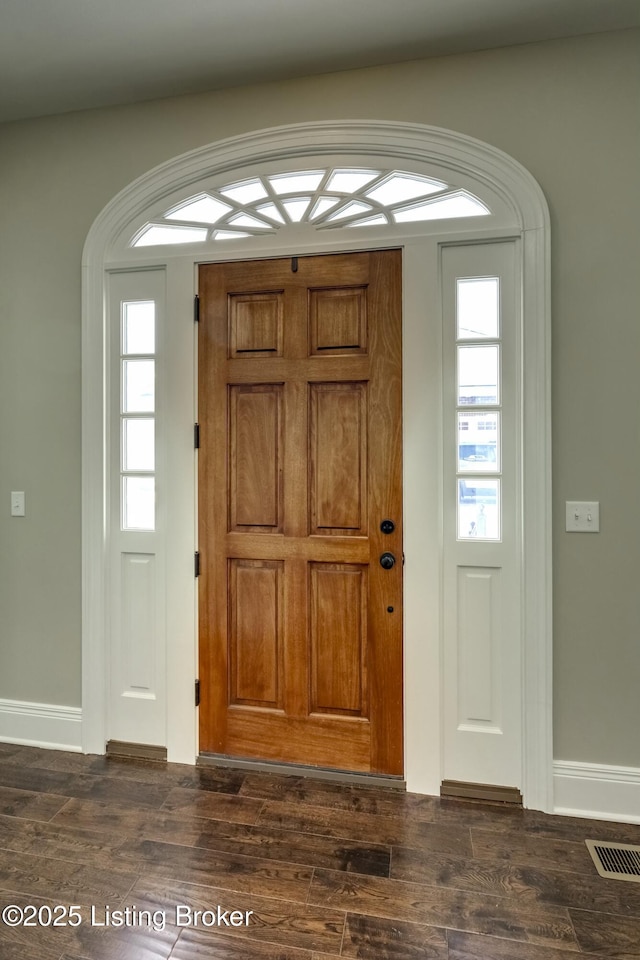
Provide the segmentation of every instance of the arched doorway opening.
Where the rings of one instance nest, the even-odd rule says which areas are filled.
[[[169,758],[193,763],[198,751],[193,692],[196,667],[195,585],[189,560],[196,545],[195,453],[183,434],[185,418],[195,420],[193,330],[187,333],[197,263],[399,247],[403,250],[403,395],[405,547],[404,695],[405,775],[409,789],[434,794],[443,779],[497,781],[489,760],[474,768],[470,756],[490,756],[494,744],[507,741],[513,779],[528,806],[551,810],[550,568],[548,211],[538,185],[520,165],[496,149],[458,134],[424,126],[377,122],[303,124],[263,131],[203,147],[151,171],[116,196],[93,224],[84,252],[83,387],[83,728],[85,749],[100,753],[110,738],[166,745]],[[351,225],[347,215],[340,230],[292,219],[276,231],[229,240],[208,235],[182,244],[134,245],[149,224],[166,223],[178,207],[181,222],[189,220],[183,205],[204,194],[222,200],[235,185],[266,178],[363,169],[426,178],[469,195],[488,208],[490,215],[404,220],[395,215],[414,201],[403,201],[385,222]],[[165,387],[158,395],[157,420],[158,528],[127,530],[119,501],[125,481],[145,472],[128,471],[122,459],[124,420],[145,419],[142,412],[120,407],[122,370],[134,361],[152,362]],[[501,389],[510,392],[508,406],[498,410],[505,441],[510,430],[509,476],[493,471],[483,484],[481,462],[459,463],[466,400],[459,367],[475,348],[500,357]],[[500,289],[509,291],[511,341],[490,335],[486,344],[459,331],[459,281],[502,278]],[[113,338],[122,334],[122,304],[158,301],[158,354],[128,354]],[[502,534],[471,540],[466,515],[470,488],[478,508],[490,513],[497,489],[504,493]],[[129,711],[120,727],[113,690]],[[490,550],[511,536],[506,560]],[[496,403],[485,398],[474,412],[487,413]],[[114,631],[127,639],[126,649],[114,647]],[[142,637],[140,649],[132,654],[131,636]],[[505,702],[505,688],[518,690],[516,699]],[[515,584],[517,602],[504,610]],[[130,677],[117,674],[125,660]]]

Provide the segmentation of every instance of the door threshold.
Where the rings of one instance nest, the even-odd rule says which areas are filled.
[[[213,766],[233,768],[250,772],[256,772],[286,776],[294,776],[339,783],[391,788],[401,791],[406,791],[406,783],[403,776],[356,772],[304,765],[252,759],[243,759],[220,754],[202,753],[197,758],[197,766]]]

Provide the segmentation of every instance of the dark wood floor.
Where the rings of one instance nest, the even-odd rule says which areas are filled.
[[[340,785],[301,778],[90,757],[0,743],[0,910],[13,905],[46,922],[51,914],[64,920],[64,907],[77,904],[80,926],[9,926],[0,919],[0,960],[328,960],[339,957],[366,960],[574,960],[576,956],[622,960],[640,957],[640,884],[599,879],[584,844],[585,837],[640,843],[640,826],[551,817],[532,812],[429,798],[378,788]],[[176,904],[187,922],[195,909],[221,915],[221,927],[176,926]],[[91,923],[91,904],[98,922],[136,908],[138,925],[102,927]],[[250,910],[248,925],[224,926],[224,919],[238,921]]]

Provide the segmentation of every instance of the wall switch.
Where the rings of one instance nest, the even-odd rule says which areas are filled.
[[[599,532],[600,528],[599,523],[599,502],[588,502],[566,501],[566,531],[571,532]]]
[[[25,493],[22,491],[11,491],[11,516],[20,517],[25,517]]]

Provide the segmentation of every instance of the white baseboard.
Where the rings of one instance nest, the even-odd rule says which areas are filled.
[[[0,699],[0,741],[54,749],[81,752],[82,708]]]
[[[623,822],[640,823],[640,768],[614,766],[566,761],[554,761],[554,813],[564,815]]]

